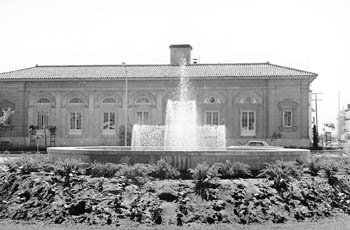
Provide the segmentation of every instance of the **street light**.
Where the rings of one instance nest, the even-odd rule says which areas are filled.
[[[125,62],[123,62],[122,65],[124,66],[125,72],[125,119],[124,140],[125,141],[124,145],[127,146],[127,132],[128,126],[127,126],[128,121],[127,117],[128,119],[128,76],[127,67]]]

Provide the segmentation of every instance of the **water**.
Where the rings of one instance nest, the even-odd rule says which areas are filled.
[[[140,125],[134,125],[132,135],[132,147],[162,147],[171,150],[197,150],[203,148],[226,148],[226,131],[224,125],[206,125],[202,126],[198,125],[198,118],[196,101],[194,99],[194,91],[190,81],[186,73],[186,65],[184,64],[180,66],[181,70],[181,77],[174,98],[167,101],[166,116],[166,121],[164,126]]]

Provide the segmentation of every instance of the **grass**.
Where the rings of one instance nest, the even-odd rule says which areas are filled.
[[[298,223],[276,224],[264,224],[244,225],[240,225],[236,223],[232,224],[208,225],[201,224],[197,224],[185,225],[180,227],[176,226],[161,226],[138,226],[137,225],[130,227],[118,227],[125,230],[141,229],[156,230],[181,230],[185,229],[192,230],[237,230],[258,230],[262,229],[267,230],[324,230],[339,230],[348,229],[348,226],[350,226],[350,217],[345,215],[332,218],[320,220],[316,222],[302,222]],[[105,230],[114,230],[118,228],[114,226],[99,226],[77,225],[59,225],[37,224],[17,223],[5,221],[0,221],[0,229],[13,230],[90,230],[94,229]]]

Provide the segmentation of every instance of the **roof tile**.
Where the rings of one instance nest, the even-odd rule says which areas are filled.
[[[89,65],[77,65],[55,66],[38,66],[4,73],[0,73],[0,80],[29,80],[52,79],[64,80],[65,79],[84,79],[88,80],[99,79],[121,79],[125,78],[127,69],[128,78],[142,79],[155,78],[167,79],[170,78],[178,78],[183,73],[193,79],[212,78],[260,78],[264,79],[269,78],[308,78],[313,79],[318,75],[314,73],[268,63],[236,63],[232,64],[195,64],[182,67],[175,65]]]

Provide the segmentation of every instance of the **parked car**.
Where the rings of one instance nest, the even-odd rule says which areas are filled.
[[[267,146],[270,146],[267,142],[263,141],[257,141],[253,140],[255,141],[249,141],[244,145],[249,146],[265,146],[263,147]]]
[[[266,141],[255,140],[251,140],[246,143],[247,144],[241,145],[242,146],[254,147],[271,148],[282,148],[284,147],[278,146],[273,146],[269,145]],[[229,146],[226,148],[231,149],[239,148],[240,146]]]

